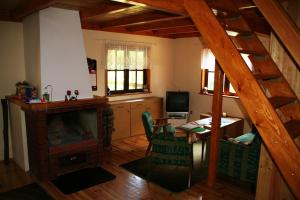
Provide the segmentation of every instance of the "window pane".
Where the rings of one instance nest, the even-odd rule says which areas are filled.
[[[132,89],[130,90],[135,89],[136,89],[135,82],[136,84],[136,71],[135,70],[133,71],[129,71],[129,89]]]
[[[124,90],[124,71],[117,71],[117,81],[116,90]]]
[[[116,54],[115,50],[108,50],[107,55],[107,69],[116,69],[115,66],[115,52]]]
[[[208,72],[208,85],[207,83],[208,90],[214,90],[214,72]]]
[[[107,73],[107,77],[108,87],[111,91],[115,91],[115,71],[108,71]]]
[[[137,71],[137,89],[143,89],[143,84],[144,80],[143,82],[144,75],[143,77],[143,71]]]
[[[232,86],[232,84],[230,84],[229,87],[229,92],[232,93],[236,93],[236,92]]]
[[[143,59],[145,59],[144,54],[144,52],[142,51],[137,51],[137,69],[144,69],[145,60]]]
[[[125,55],[124,50],[117,50],[117,58],[116,63],[117,69],[121,70],[125,68]]]
[[[128,57],[129,55],[128,61],[128,65],[129,69],[136,69],[136,52],[134,51],[129,51]]]

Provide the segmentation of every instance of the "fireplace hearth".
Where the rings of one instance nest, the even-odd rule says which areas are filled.
[[[49,180],[66,173],[89,167],[96,167],[102,162],[103,154],[103,135],[104,131],[103,124],[103,111],[108,108],[107,98],[95,98],[91,99],[84,99],[76,101],[62,102],[51,102],[44,104],[29,104],[21,103],[22,108],[25,112],[28,148],[29,165],[31,173],[41,180]]]

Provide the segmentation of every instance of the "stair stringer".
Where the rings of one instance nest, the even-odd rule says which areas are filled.
[[[251,72],[233,43],[213,13],[204,0],[185,0],[184,4],[185,8],[191,17],[202,36],[207,44],[211,49],[218,61],[220,65],[235,89],[241,101],[259,132],[267,148],[286,181],[296,197],[300,199],[300,153],[298,148],[288,133],[278,115],[259,84]]]

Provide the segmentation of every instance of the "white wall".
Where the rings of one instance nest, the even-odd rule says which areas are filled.
[[[15,93],[15,84],[16,82],[25,80],[24,55],[23,36],[23,27],[21,23],[5,22],[0,21],[0,64],[1,68],[0,79],[0,97],[3,98],[7,95]],[[3,160],[3,133],[2,135],[3,125],[2,106],[0,106],[0,160]],[[10,155],[12,155],[11,152],[10,150]]]
[[[49,84],[53,86],[53,94],[52,98],[54,101],[63,100],[67,90],[73,91],[77,89],[80,93],[79,98],[92,98],[92,93],[91,86],[89,79],[88,69],[84,46],[80,21],[79,12],[75,11],[55,8],[48,8],[40,11],[40,48],[41,70],[41,86],[44,87]]]
[[[111,101],[116,100],[134,98],[139,98],[149,96],[157,96],[164,97],[166,90],[172,89],[173,74],[174,60],[173,49],[174,40],[154,37],[133,35],[117,33],[105,32],[99,31],[85,30],[83,31],[86,53],[88,57],[97,60],[97,82],[98,90],[92,93],[95,95],[104,96],[105,94],[105,58],[104,47],[106,40],[115,40],[125,42],[134,42],[143,43],[151,46],[151,80],[151,89],[152,93],[148,94],[136,95],[131,95],[115,97],[111,97],[109,98]]]
[[[40,95],[41,91],[41,76],[40,55],[40,39],[39,35],[40,33],[39,28],[40,30],[39,23],[39,13],[35,13],[31,15],[26,17],[23,21],[23,27],[24,47],[25,63],[26,81],[30,83],[32,85],[36,87],[39,92]]]
[[[200,66],[201,60],[201,49],[203,48],[203,44],[201,42],[198,38],[183,38],[175,40],[174,71],[174,77],[173,86],[174,90],[185,90],[190,91],[190,109],[192,112],[190,119],[193,120],[199,119],[201,113],[211,112],[212,108],[212,102],[213,96],[203,95],[199,95],[201,83],[201,70]],[[247,115],[239,99],[230,97],[223,97],[223,112],[226,112],[228,115],[233,116],[240,117],[245,119],[244,127],[244,131],[250,130],[249,120]]]

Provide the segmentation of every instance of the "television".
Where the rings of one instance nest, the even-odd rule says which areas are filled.
[[[167,91],[166,94],[166,111],[167,113],[172,112],[178,112],[176,113],[185,112],[185,113],[189,112],[189,92],[185,91]]]

